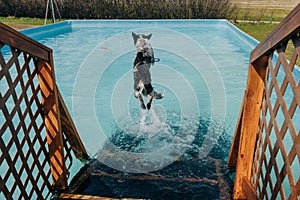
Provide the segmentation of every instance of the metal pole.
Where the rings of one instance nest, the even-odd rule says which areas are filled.
[[[53,0],[51,0],[51,4],[52,16],[52,22],[55,23],[55,12],[54,7]]]
[[[57,0],[54,0],[54,3],[58,13],[59,19],[61,19],[61,15],[58,7]]]
[[[48,9],[49,4],[49,0],[47,0],[46,10],[45,17],[44,25],[46,25],[47,21]]]

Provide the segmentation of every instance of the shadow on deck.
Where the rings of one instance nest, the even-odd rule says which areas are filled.
[[[211,159],[194,159],[187,161],[180,160],[176,161],[167,167],[158,171],[147,173],[136,174],[123,172],[115,170],[104,165],[97,160],[96,159],[85,165],[73,179],[69,188],[68,194],[61,194],[61,199],[70,198],[71,194],[77,194],[84,195],[87,197],[99,196],[111,198],[158,199],[230,199],[231,189],[233,184],[228,174],[228,169],[224,168],[222,160],[216,159]]]

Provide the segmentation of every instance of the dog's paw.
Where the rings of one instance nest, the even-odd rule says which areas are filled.
[[[147,108],[149,111],[151,107],[151,103],[147,103]]]
[[[146,106],[143,104],[141,104],[141,108],[144,109],[146,109]],[[148,105],[147,104],[147,106],[148,106]]]

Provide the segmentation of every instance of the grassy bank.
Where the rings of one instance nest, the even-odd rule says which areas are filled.
[[[259,42],[263,41],[266,37],[277,25],[278,24],[262,23],[247,23],[244,22],[240,23],[233,23],[233,24],[246,33],[257,39]],[[290,41],[286,50],[286,55],[289,59],[292,56],[294,48],[293,49],[293,45]],[[298,59],[296,63],[299,67],[300,65],[300,60]]]
[[[240,8],[236,11],[231,18],[234,20],[235,20],[257,21],[274,22],[280,22],[290,11],[289,9],[275,8],[271,9],[265,8],[249,8],[244,7]]]
[[[258,41],[262,41],[277,25],[278,24],[262,23],[251,23],[241,22],[239,23],[233,23],[233,24],[246,33],[257,39]]]
[[[16,29],[22,29],[27,28],[44,25],[44,22],[45,20],[41,18],[32,18],[24,17],[20,18],[12,17],[0,17],[0,22],[1,22],[10,26],[14,27]],[[49,18],[47,21],[47,24],[52,23],[52,22]]]
[[[271,22],[278,21],[282,21],[282,20],[299,2],[299,0],[231,0],[232,3],[236,4],[238,8],[235,13],[233,13],[232,19],[235,20],[240,20],[261,21],[273,21]]]

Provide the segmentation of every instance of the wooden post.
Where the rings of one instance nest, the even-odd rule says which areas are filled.
[[[251,170],[254,153],[255,145],[257,134],[260,112],[261,105],[264,91],[264,80],[266,72],[267,61],[268,57],[264,56],[255,63],[250,63],[249,66],[248,79],[244,102],[244,107],[241,127],[241,131],[239,147],[237,160],[236,167],[236,174],[234,186],[234,190],[233,199],[246,199],[246,195],[243,191],[243,180],[244,176],[249,182],[251,177]]]
[[[50,164],[53,180],[52,187],[59,189],[63,189],[67,187],[67,181],[65,161],[64,154],[64,150],[63,139],[61,129],[60,114],[58,106],[58,99],[56,87],[54,74],[54,70],[53,66],[48,63],[44,61],[37,61],[38,71],[38,75],[42,96],[42,103],[44,110],[44,121],[46,129],[48,145],[49,145],[49,152]]]

